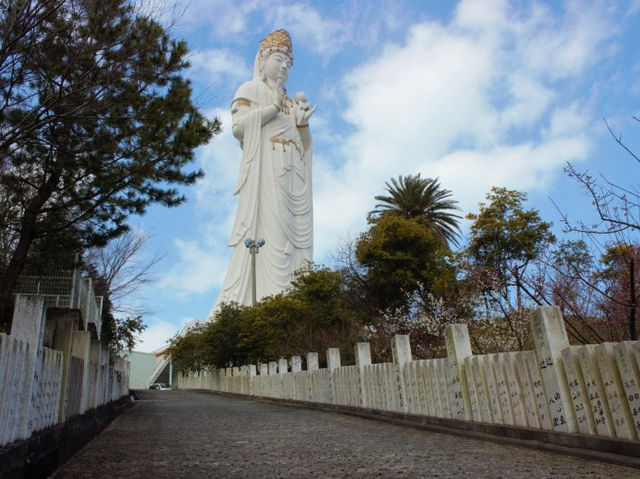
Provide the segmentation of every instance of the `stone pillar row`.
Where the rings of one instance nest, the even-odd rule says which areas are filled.
[[[529,316],[534,350],[473,355],[467,325],[451,324],[445,328],[446,358],[413,361],[409,336],[397,335],[391,339],[392,363],[372,364],[369,343],[361,342],[355,345],[355,366],[342,366],[338,348],[329,348],[326,353],[327,367],[320,369],[316,351],[306,354],[306,369],[302,369],[302,358],[298,356],[262,364],[208,371],[209,389],[252,395],[402,412],[406,413],[570,433],[578,433],[637,440],[640,436],[640,341],[630,341],[594,345],[570,346],[560,309],[556,307],[541,307]]]

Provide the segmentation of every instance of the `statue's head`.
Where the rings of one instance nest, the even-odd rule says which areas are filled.
[[[278,79],[281,79],[284,85],[288,77],[289,70],[293,62],[291,39],[287,31],[281,29],[273,32],[263,39],[259,44],[259,51],[258,55],[260,75],[263,81],[270,80],[274,82]]]

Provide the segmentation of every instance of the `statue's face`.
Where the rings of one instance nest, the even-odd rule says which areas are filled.
[[[282,84],[286,83],[291,65],[291,58],[285,53],[276,51],[268,56],[263,67],[263,75],[268,79],[275,82],[279,79],[282,80]]]

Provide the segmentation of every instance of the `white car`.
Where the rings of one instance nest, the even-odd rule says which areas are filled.
[[[149,389],[156,390],[172,390],[173,388],[170,384],[160,383],[153,383],[149,388]]]

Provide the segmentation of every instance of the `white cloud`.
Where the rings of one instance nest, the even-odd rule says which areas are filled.
[[[153,352],[166,346],[167,344],[167,340],[174,336],[178,332],[179,328],[175,324],[162,320],[153,320],[147,325],[147,329],[139,335],[135,350],[143,352]]]
[[[266,10],[267,18],[274,28],[284,28],[291,34],[295,41],[305,44],[309,49],[325,57],[330,57],[342,48],[348,40],[347,32],[350,30],[340,21],[322,17],[318,11],[306,4],[298,3],[286,5],[282,4]]]
[[[190,56],[190,60],[192,67],[190,71],[198,80],[205,84],[215,84],[218,89],[220,85],[229,84],[235,85],[244,80],[251,77],[246,61],[241,57],[224,48],[216,49],[201,50]]]
[[[233,194],[235,188],[242,153],[238,141],[233,137],[231,129],[231,114],[227,108],[215,108],[205,112],[207,117],[217,117],[222,121],[223,132],[206,145],[198,150],[197,159],[205,175],[194,187],[196,214],[199,219],[197,227],[198,238],[189,240],[176,239],[173,244],[176,260],[166,273],[158,282],[158,290],[182,301],[220,286],[224,278],[230,255],[230,249],[226,247],[235,214],[237,199]]]
[[[640,0],[633,0],[629,2],[628,8],[626,14],[627,17],[631,16],[635,14],[639,11],[640,11]]]
[[[179,23],[181,27],[189,29],[203,25],[207,26],[212,37],[225,40],[239,40],[251,30],[250,21],[251,14],[260,7],[261,3],[257,0],[244,0],[240,2],[231,2],[227,0],[187,0],[176,2],[178,6],[176,10],[180,12]]]
[[[157,318],[151,319],[146,328],[137,338],[137,344],[135,350],[141,352],[155,352],[167,346],[167,341],[181,331],[184,326],[197,318],[189,317],[184,317],[176,322],[170,322]]]
[[[179,261],[173,267],[168,270],[166,275],[158,281],[158,288],[173,297],[180,300],[186,300],[193,294],[203,293],[222,284],[228,261],[228,253],[220,248],[221,242],[217,248],[211,248],[200,242],[175,239],[174,244]]]
[[[325,261],[341,240],[354,236],[365,227],[366,217],[389,177],[420,172],[425,177],[439,176],[442,186],[452,191],[465,210],[474,209],[493,185],[543,192],[549,189],[564,162],[586,159],[592,147],[588,132],[593,122],[589,98],[577,96],[571,87],[607,52],[615,32],[605,7],[572,1],[561,16],[542,3],[527,4],[520,10],[505,0],[488,4],[470,0],[460,2],[448,24],[431,21],[411,25],[403,42],[378,45],[379,54],[355,68],[339,82],[327,81],[333,88],[323,89],[325,113],[322,102],[311,123],[316,147],[314,162],[315,261]],[[198,152],[198,159],[207,176],[195,187],[202,240],[174,242],[180,256],[160,286],[183,299],[219,286],[227,269],[229,251],[224,248],[235,213],[234,189],[242,151],[232,134],[228,105],[210,112],[223,120],[224,133]],[[279,3],[260,11],[275,27],[289,29],[296,42],[327,58],[355,40],[346,37],[345,21],[339,22],[302,3],[285,6]],[[235,85],[251,76],[245,62],[241,74],[231,67],[242,62],[225,50],[207,50],[193,62],[203,75],[226,77]],[[231,7],[233,23],[228,27],[230,36],[242,31],[256,3],[244,9]],[[340,129],[330,122],[327,99],[333,108],[343,105],[342,115],[353,129]]]
[[[473,209],[493,185],[543,192],[548,189],[566,161],[580,161],[588,156],[591,144],[587,130],[593,119],[589,112],[589,98],[573,98],[570,85],[602,56],[614,32],[606,9],[571,2],[563,16],[554,17],[549,7],[535,3],[525,11],[516,11],[507,1],[495,1],[489,9],[487,4],[469,0],[460,3],[450,23],[424,22],[410,27],[404,44],[386,44],[379,56],[353,70],[343,81],[347,106],[343,117],[356,128],[340,151],[331,153],[347,160],[337,170],[315,162],[315,184],[316,260],[322,261],[336,245],[339,238],[363,228],[366,213],[373,208],[375,195],[383,191],[385,181],[394,176],[420,172],[425,177],[439,176],[444,187],[452,191],[465,210]]]
[[[196,199],[199,207],[209,210],[227,210],[233,199],[232,195],[237,179],[242,152],[239,144],[232,134],[232,123],[231,114],[228,108],[216,108],[206,112],[206,116],[211,118],[216,117],[221,121],[223,131],[198,151],[198,161],[205,174],[204,178],[198,181],[195,188]],[[212,203],[212,198],[217,199]]]

